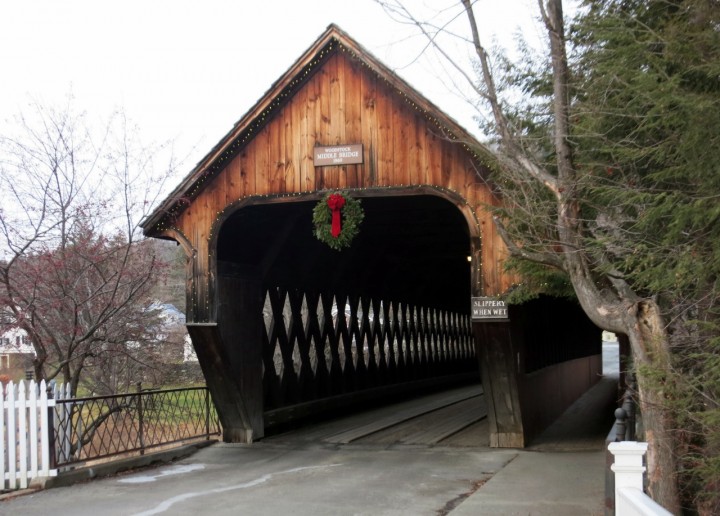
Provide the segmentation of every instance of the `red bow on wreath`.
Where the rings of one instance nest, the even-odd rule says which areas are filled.
[[[341,210],[345,204],[345,198],[339,194],[334,194],[329,196],[327,203],[328,206],[331,210],[332,214],[331,229],[331,233],[334,238],[338,238],[341,232]]]

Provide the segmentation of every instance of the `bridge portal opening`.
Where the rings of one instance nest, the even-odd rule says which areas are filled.
[[[365,216],[351,247],[337,252],[315,238],[311,213],[318,200],[297,200],[250,205],[239,209],[224,222],[218,238],[217,252],[220,299],[238,298],[222,291],[240,288],[245,290],[242,319],[255,322],[262,369],[262,407],[266,432],[283,427],[289,422],[353,406],[473,380],[480,381],[469,312],[471,256],[470,237],[466,219],[454,204],[436,195],[407,195],[397,196],[364,197],[361,201]]]

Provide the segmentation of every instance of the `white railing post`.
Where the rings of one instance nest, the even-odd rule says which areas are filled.
[[[616,501],[619,488],[629,487],[643,490],[643,475],[646,469],[643,465],[643,457],[647,449],[647,443],[630,441],[612,442],[608,447],[609,451],[614,455],[614,463],[611,467],[612,471],[615,472],[615,483]]]
[[[615,516],[655,515],[660,516],[672,516],[668,512],[644,493],[644,473],[646,469],[643,465],[643,457],[647,450],[648,444],[643,442],[624,441],[620,442],[613,442],[608,445],[608,450],[614,455],[614,464],[610,466],[615,475]]]

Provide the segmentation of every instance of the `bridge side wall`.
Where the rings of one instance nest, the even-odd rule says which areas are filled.
[[[589,321],[577,304],[568,300],[541,297],[515,309],[516,328],[523,328],[514,335],[518,351],[518,382],[519,398],[525,435],[528,442],[556,419],[575,401],[602,377],[602,346],[601,331]]]
[[[523,418],[526,434],[530,439],[537,435],[554,421],[575,401],[591,387],[601,379],[602,355],[593,355],[560,363],[521,377],[519,384],[520,388],[520,403],[522,407]]]

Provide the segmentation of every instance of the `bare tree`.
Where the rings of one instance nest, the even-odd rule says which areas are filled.
[[[116,113],[98,132],[91,129],[87,115],[74,113],[71,103],[60,112],[36,104],[30,115],[20,117],[18,134],[1,136],[2,155],[0,183],[3,199],[0,217],[0,303],[11,315],[14,324],[26,332],[37,354],[34,362],[35,376],[49,380],[58,377],[70,383],[74,394],[86,370],[101,357],[106,359],[122,355],[136,362],[145,362],[153,354],[145,353],[154,343],[157,314],[149,310],[151,288],[165,272],[165,265],[156,259],[153,248],[139,241],[138,223],[151,207],[172,167],[155,171],[154,153],[136,142],[136,128],[130,127],[122,113]]]

